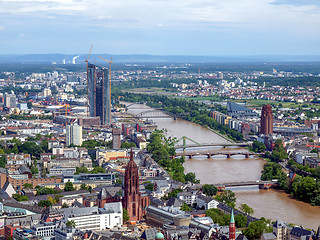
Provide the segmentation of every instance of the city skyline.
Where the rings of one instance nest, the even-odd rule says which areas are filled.
[[[4,47],[0,54],[29,54],[60,53],[71,54],[88,52],[90,45],[94,44],[93,53],[128,54],[183,55],[221,56],[286,54],[293,55],[316,55],[320,54],[318,43],[320,39],[318,28],[320,24],[320,3],[315,0],[296,0],[292,1],[284,0],[252,0],[238,1],[230,0],[221,2],[216,0],[208,1],[181,0],[169,1],[140,0],[133,2],[125,0],[114,2],[98,1],[94,3],[88,1],[70,0],[66,1],[58,0],[47,1],[41,0],[28,1],[20,0],[14,1],[2,0],[0,23],[1,43]]]

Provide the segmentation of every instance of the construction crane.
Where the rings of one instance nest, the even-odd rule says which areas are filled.
[[[97,56],[100,58],[109,63],[109,97],[108,95],[110,104],[111,104],[111,64],[113,63],[112,59],[113,60],[112,56],[110,60],[108,60],[100,56]],[[110,105],[109,111],[109,115],[110,117],[111,118],[111,107]],[[110,119],[110,121],[112,120]],[[111,125],[111,121],[110,123]]]
[[[87,64],[87,113],[90,114],[89,111],[89,81],[88,83],[89,75],[88,68],[89,60],[93,46],[94,45],[91,45],[87,59],[85,61]],[[90,116],[89,114],[88,116]]]
[[[59,116],[61,112],[60,109],[64,107],[65,107],[65,116],[67,116],[68,110],[68,106],[71,106],[68,104],[65,104],[61,105],[61,108],[59,108]]]

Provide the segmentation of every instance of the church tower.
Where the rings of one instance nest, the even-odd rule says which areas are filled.
[[[142,217],[141,196],[139,189],[139,179],[138,168],[135,162],[134,161],[132,149],[130,155],[130,160],[126,167],[125,173],[124,184],[124,197],[123,202],[124,208],[128,211],[129,219],[130,222],[140,221]]]
[[[229,228],[229,240],[235,240],[236,230],[234,216],[233,210],[232,208],[231,218]]]

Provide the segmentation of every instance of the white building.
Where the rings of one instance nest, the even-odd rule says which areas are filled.
[[[45,237],[52,236],[54,235],[54,231],[56,227],[54,223],[52,222],[45,222],[44,224],[40,224],[31,226],[31,228],[33,235],[38,236]]]
[[[189,205],[194,205],[192,204],[196,203],[196,194],[189,192],[181,192],[177,194],[177,198],[185,202]]]
[[[86,230],[103,230],[122,226],[123,221],[122,216],[122,202],[117,202],[115,203],[107,203],[103,209],[99,209],[98,207],[76,208],[70,208],[64,209],[64,215],[63,219],[66,223],[73,220],[75,223],[77,229]]]
[[[204,196],[206,195],[198,194],[196,197],[196,201],[198,209],[199,208],[204,208],[204,210],[207,210],[213,208],[217,208],[219,203],[219,202],[209,197]]]
[[[71,125],[67,125],[66,128],[66,145],[68,146],[72,144],[79,146],[83,145],[82,144],[82,126],[80,126],[77,124],[73,124]]]

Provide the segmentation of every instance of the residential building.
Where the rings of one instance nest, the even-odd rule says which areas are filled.
[[[30,154],[26,154],[20,153],[22,154],[16,154],[12,153],[8,155],[6,155],[7,160],[7,164],[10,165],[31,165],[31,158]]]
[[[66,125],[66,145],[68,146],[72,144],[76,145],[77,146],[81,146],[82,144],[82,126],[80,126],[77,124]]]

